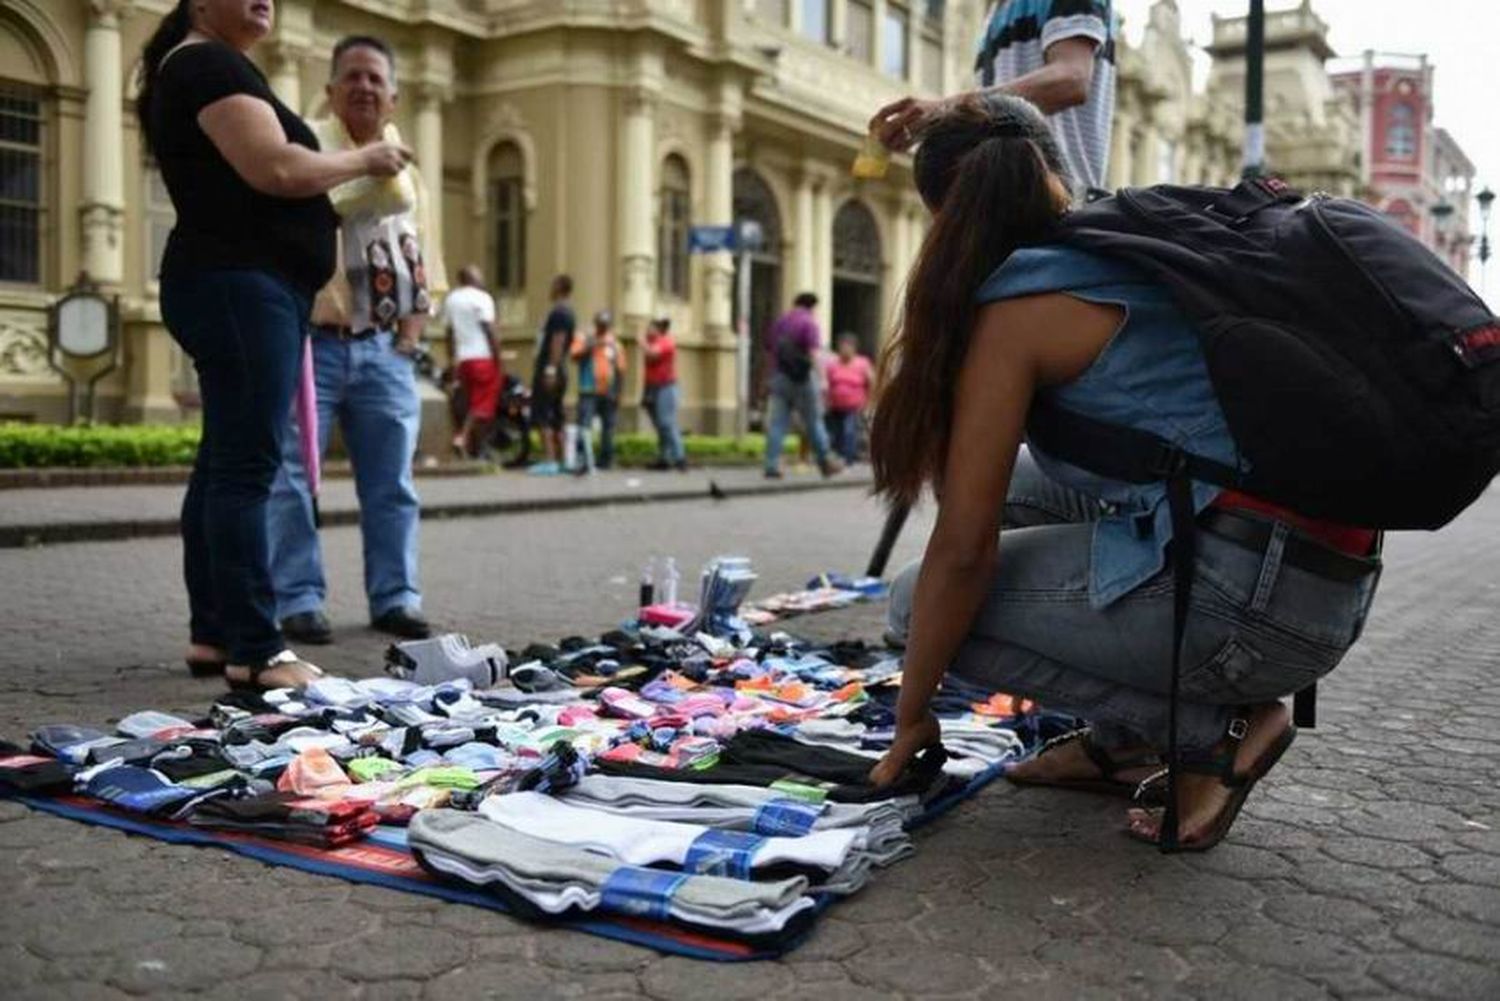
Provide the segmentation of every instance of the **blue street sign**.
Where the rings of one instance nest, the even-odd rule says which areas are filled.
[[[694,254],[736,250],[736,244],[734,226],[692,226],[689,231],[689,252]]]

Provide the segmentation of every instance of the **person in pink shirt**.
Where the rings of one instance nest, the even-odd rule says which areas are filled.
[[[858,458],[860,421],[869,401],[874,382],[874,370],[870,359],[858,353],[858,339],[853,333],[843,333],[837,339],[837,354],[827,362],[825,374],[827,385],[827,409],[825,418],[833,448],[847,463],[854,463]]]

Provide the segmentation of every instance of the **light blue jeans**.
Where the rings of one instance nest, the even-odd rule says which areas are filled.
[[[998,567],[971,629],[949,670],[984,688],[1033,698],[1050,708],[1074,713],[1093,722],[1096,740],[1105,748],[1167,747],[1174,587],[1170,567],[1104,610],[1091,609],[1087,599],[1093,524],[1100,514],[1099,502],[1048,479],[1024,451],[1014,474],[1004,516],[1006,527],[1000,539]],[[1197,535],[1197,560],[1182,663],[1179,744],[1184,750],[1207,750],[1224,736],[1231,708],[1282,698],[1304,688],[1335,667],[1361,631],[1376,588],[1379,562],[1371,560],[1368,575],[1353,583],[1328,580],[1282,561],[1287,529],[1279,523],[1265,552],[1254,551],[1200,529]],[[919,564],[901,573],[892,590],[889,625],[899,637],[907,634]]]
[[[678,420],[680,392],[676,382],[652,388],[649,394],[648,413],[658,435],[658,456],[661,461],[674,465],[685,461],[685,452]]]
[[[784,441],[790,426],[791,413],[795,412],[799,415],[804,433],[809,436],[815,457],[820,466],[828,461],[829,443],[822,416],[822,406],[819,388],[811,377],[803,383],[795,383],[779,372],[772,376],[769,391],[769,410],[764,469],[768,471],[778,470]]]
[[[411,469],[420,425],[420,405],[411,358],[393,350],[391,334],[382,333],[363,341],[342,342],[335,337],[314,332],[312,342],[318,398],[319,449],[325,453],[332,425],[337,419],[352,463],[360,509],[366,594],[372,619],[400,607],[421,609],[418,573],[418,528],[420,507]],[[284,439],[283,462],[272,489],[268,513],[272,572],[278,618],[322,609],[328,590],[294,418]]]

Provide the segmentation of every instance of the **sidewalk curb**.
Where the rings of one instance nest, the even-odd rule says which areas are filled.
[[[497,498],[493,500],[424,504],[420,513],[423,521],[586,509],[595,507],[794,494],[822,490],[871,488],[869,477],[844,477],[796,482],[779,481],[722,486],[711,480],[709,487],[625,490],[602,494],[536,498]],[[131,520],[63,522],[44,524],[0,526],[0,549],[24,548],[79,542],[97,542],[175,536],[180,532],[178,517]],[[340,508],[321,512],[323,528],[358,524],[358,508]]]

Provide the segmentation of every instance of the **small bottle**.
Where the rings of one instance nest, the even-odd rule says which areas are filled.
[[[663,564],[661,584],[662,590],[662,603],[668,606],[675,606],[678,601],[678,595],[680,575],[673,557],[665,557]]]
[[[653,558],[648,558],[641,569],[639,587],[639,607],[646,608],[654,603],[655,595],[655,562]]]
[[[879,179],[885,177],[889,166],[890,152],[873,133],[868,133],[864,139],[862,147],[855,159],[851,168],[851,175],[860,179]]]

